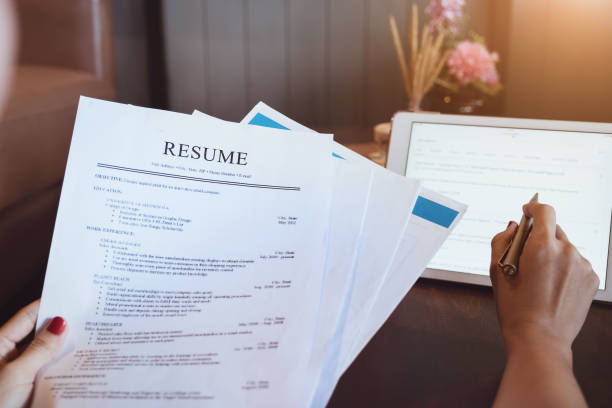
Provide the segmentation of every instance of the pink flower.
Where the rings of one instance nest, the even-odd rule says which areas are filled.
[[[445,26],[449,28],[453,32],[457,32],[456,20],[462,17],[462,9],[465,4],[465,0],[432,0],[426,8],[425,12],[430,15],[432,19],[428,25],[429,29],[433,32],[436,27]]]
[[[481,43],[468,41],[463,41],[458,43],[456,47],[451,54],[447,63],[449,68],[449,72],[456,77],[461,84],[465,85],[475,80],[480,80],[488,85],[493,86],[499,84],[499,77],[495,65],[499,58],[496,52],[489,53],[485,46]]]

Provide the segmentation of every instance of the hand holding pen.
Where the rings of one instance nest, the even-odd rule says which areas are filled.
[[[527,203],[523,208],[526,223],[532,222],[531,232],[526,238],[518,262],[518,273],[510,275],[504,273],[499,261],[513,239],[520,241],[519,228],[515,222],[510,222],[506,230],[496,235],[492,242],[492,259],[490,274],[502,332],[508,356],[508,362],[496,401],[498,406],[587,406],[572,373],[572,357],[571,346],[582,326],[600,281],[589,263],[570,242],[562,229],[556,223],[556,213],[552,207],[534,202]],[[534,384],[542,392],[534,392]]]

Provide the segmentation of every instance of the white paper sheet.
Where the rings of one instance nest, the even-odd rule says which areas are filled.
[[[458,214],[450,227],[443,227],[423,218],[410,216],[407,224],[403,226],[400,242],[396,248],[386,274],[379,279],[374,278],[370,275],[361,275],[363,280],[373,284],[369,289],[365,284],[356,283],[357,287],[363,289],[362,294],[358,290],[353,292],[352,307],[357,307],[350,319],[350,325],[360,332],[354,339],[354,343],[350,343],[350,334],[346,336],[345,347],[350,347],[350,351],[339,358],[344,358],[336,374],[336,382],[384,323],[425,269],[427,265],[465,213],[466,206],[431,190],[421,189],[420,196],[456,210]],[[278,112],[264,103],[260,101],[241,122],[246,123],[257,119],[257,114],[264,115],[260,123],[265,124],[268,118],[289,129],[310,130]],[[334,149],[339,155],[348,157],[365,167],[369,167],[379,173],[381,168],[369,161],[364,162],[362,157],[336,143]],[[334,386],[320,388],[316,406],[325,406],[336,383],[327,381]],[[374,190],[374,195],[401,202],[401,197]],[[361,327],[358,320],[359,316],[369,316],[365,319],[361,318]],[[367,226],[363,228],[368,233],[373,230]],[[371,216],[370,221],[375,222],[376,218]],[[379,200],[381,205],[386,200]],[[386,230],[389,236],[392,231]],[[364,301],[368,296],[369,300]],[[345,331],[350,332],[350,328]]]
[[[335,385],[338,360],[347,314],[348,303],[351,297],[362,232],[373,175],[373,170],[368,161],[341,145],[334,143],[335,170],[330,229],[330,241],[316,334],[310,363],[313,369],[322,372],[313,382],[305,385],[305,398],[312,400],[312,406],[324,406],[328,400],[321,401],[320,395],[326,396]],[[287,129],[313,131],[274,110],[260,101],[241,122]]]
[[[363,168],[369,168],[372,173],[372,178],[359,253],[356,262],[355,275],[350,297],[345,298],[344,311],[334,336],[334,348],[329,349],[329,355],[314,396],[312,407],[325,407],[341,374],[345,370],[344,361],[351,358],[352,348],[358,334],[365,329],[363,316],[367,316],[377,298],[378,288],[382,286],[407,225],[420,188],[420,182],[395,175],[336,143],[334,147],[335,157],[348,160]],[[260,101],[245,117],[241,122],[264,126],[273,126],[279,128],[309,130],[302,125],[290,119]],[[405,292],[409,290],[413,283],[408,286],[402,286]]]
[[[42,297],[38,327],[57,314],[67,319],[70,332],[61,356],[38,375],[33,407],[130,406],[258,406],[275,407],[300,406],[296,398],[309,374],[307,370],[314,335],[327,245],[332,178],[331,135],[294,134],[289,138],[275,130],[226,123],[82,98],[77,116]],[[216,161],[201,160],[212,151]],[[198,160],[191,146],[200,146]]]
[[[365,313],[366,321],[349,354],[342,362],[340,374],[344,372],[385,322],[401,301],[408,291],[413,285],[463,216],[467,208],[466,206],[428,189],[422,188],[419,196],[458,212],[449,226],[444,226],[422,217],[414,214],[410,219],[394,257],[393,262],[385,279],[378,289],[374,291],[376,300],[369,311]]]
[[[419,199],[431,200],[431,204],[446,206],[458,212],[451,225],[441,226],[427,219],[429,215],[417,216],[411,215],[401,234],[401,239],[396,248],[384,279],[378,281],[378,287],[367,292],[373,301],[362,306],[363,315],[368,317],[361,320],[361,325],[353,319],[348,324],[360,333],[351,343],[343,336],[344,322],[336,328],[340,333],[334,337],[336,342],[345,340],[345,348],[350,343],[350,352],[347,353],[334,374],[323,372],[312,403],[312,407],[325,407],[339,378],[386,320],[420,275],[433,255],[437,251],[464,214],[467,207],[430,190],[423,190],[419,195]],[[242,121],[247,123],[251,122],[263,126],[277,126],[283,128],[309,130],[260,101]],[[365,168],[380,169],[380,167],[338,144],[334,143],[335,158],[344,158]],[[333,349],[330,354],[335,357],[328,359],[326,365],[327,370],[337,366],[337,349]],[[346,311],[339,321],[346,322]],[[376,281],[367,275],[363,280]],[[360,298],[364,296],[356,295],[353,304]],[[394,196],[388,196],[390,201],[398,199]]]
[[[339,358],[341,362],[349,360],[353,343],[365,323],[364,319],[376,299],[376,290],[383,282],[391,264],[397,248],[409,219],[420,190],[420,182],[397,175],[381,168],[374,168],[372,187],[370,191],[369,203],[364,224],[363,234],[355,275],[355,282],[349,305]]]

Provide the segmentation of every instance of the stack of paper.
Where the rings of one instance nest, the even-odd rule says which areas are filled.
[[[38,327],[57,314],[68,320],[70,331],[63,353],[38,376],[33,406],[207,406],[324,407],[340,377],[403,298],[464,213],[465,206],[421,187],[420,182],[394,174],[332,141],[332,136],[316,133],[260,103],[237,125],[196,112],[186,115],[82,98],[79,106],[46,275]]]

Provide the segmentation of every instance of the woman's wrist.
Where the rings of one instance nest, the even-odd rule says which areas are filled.
[[[541,359],[543,358],[556,360],[572,369],[572,356],[571,343],[561,337],[551,333],[551,331],[541,327],[526,327],[519,330],[508,330],[504,331],[504,338],[508,360],[518,358]]]
[[[530,328],[524,331],[505,331],[504,336],[508,356],[505,370],[500,389],[494,405],[498,407],[530,406],[579,407],[586,407],[587,404],[572,371],[572,359],[571,342],[549,331]]]

